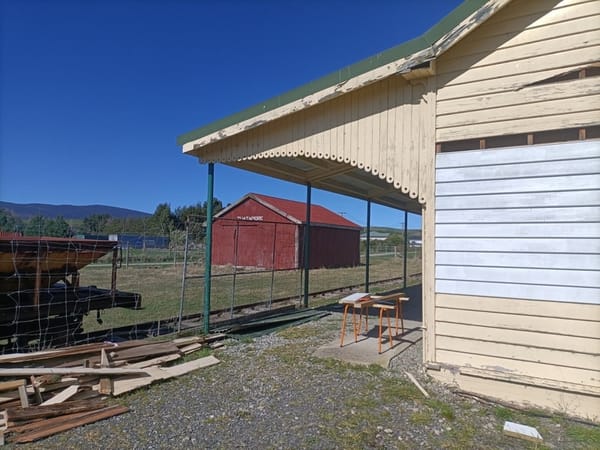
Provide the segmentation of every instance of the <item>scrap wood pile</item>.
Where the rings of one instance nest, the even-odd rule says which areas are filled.
[[[10,381],[0,381],[0,444],[4,442],[5,434],[10,442],[19,443],[31,442],[73,428],[127,412],[128,407],[107,402],[109,397],[117,396],[157,381],[179,376],[197,369],[219,363],[218,359],[211,355],[177,364],[176,360],[203,348],[219,346],[224,335],[182,338],[163,342],[133,341],[118,343],[85,344],[62,349],[23,354],[0,355],[0,377]]]

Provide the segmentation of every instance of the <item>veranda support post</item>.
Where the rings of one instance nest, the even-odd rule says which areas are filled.
[[[309,285],[310,252],[310,236],[311,204],[311,184],[307,182],[306,214],[306,222],[304,230],[304,299],[304,307],[308,307]]]
[[[208,163],[208,190],[207,194],[206,221],[205,252],[205,278],[204,301],[204,333],[209,334],[210,316],[210,311],[211,307],[210,303],[211,293],[211,276],[212,254],[212,243],[213,199],[214,177],[214,163]]]
[[[365,292],[369,292],[370,260],[370,230],[371,224],[370,226],[371,218],[371,201],[369,198],[367,201],[367,209],[366,240],[365,269]]]
[[[403,261],[403,289],[406,289],[407,285],[407,259],[408,239],[408,234],[407,236],[408,227],[407,223],[408,219],[408,213],[405,209],[404,214],[404,238]]]

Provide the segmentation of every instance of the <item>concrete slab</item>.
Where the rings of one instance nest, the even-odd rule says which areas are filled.
[[[422,336],[421,325],[420,321],[404,320],[405,330],[404,334],[393,337],[393,345],[391,349],[387,339],[382,339],[382,353],[378,354],[378,331],[379,327],[375,317],[370,317],[369,320],[371,327],[367,333],[359,335],[358,342],[354,342],[354,337],[350,329],[348,329],[344,338],[344,344],[341,348],[339,336],[333,341],[318,348],[314,354],[315,356],[325,358],[331,358],[354,364],[360,364],[365,365],[378,364],[385,368],[389,367],[389,363],[393,358],[398,357],[408,348],[413,345],[421,345]],[[388,329],[384,326],[383,335],[385,337]]]

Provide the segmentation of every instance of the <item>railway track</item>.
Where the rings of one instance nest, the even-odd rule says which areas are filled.
[[[85,333],[76,336],[74,343],[78,344],[95,342],[107,340],[117,341],[122,340],[139,339],[176,333],[181,321],[181,331],[188,331],[202,329],[204,313],[196,313],[179,317],[178,316],[125,326]],[[225,308],[211,311],[211,329],[222,329],[232,324],[238,324],[295,310],[302,297],[298,295],[293,295],[266,301],[237,305],[232,308]],[[357,289],[364,288],[364,283],[358,283],[309,293],[310,298],[330,296]],[[404,281],[402,276],[369,282],[372,286]],[[419,278],[422,273],[409,274],[409,279]]]

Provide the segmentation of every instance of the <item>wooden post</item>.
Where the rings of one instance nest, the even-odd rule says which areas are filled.
[[[115,299],[116,291],[117,273],[117,269],[118,251],[119,251],[118,247],[114,247],[113,249],[112,256],[112,262],[111,285],[111,291],[113,303],[114,303]]]
[[[36,380],[33,374],[30,378],[31,383],[34,393],[35,399],[37,404],[41,404],[43,401],[43,397],[42,399],[41,393]]]
[[[34,305],[37,306],[39,305],[41,285],[41,250],[38,245],[38,250],[37,254],[36,265],[35,284],[34,291]]]
[[[99,390],[100,394],[111,395],[114,389],[113,381],[113,377],[107,376],[109,377],[100,377]],[[107,368],[111,367],[111,360],[109,356],[106,352],[104,348],[101,349],[100,368]]]
[[[20,396],[21,407],[25,408],[29,407],[29,402],[28,395],[26,390],[26,386],[24,384],[18,387],[19,398]]]

